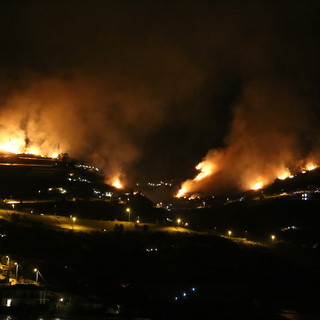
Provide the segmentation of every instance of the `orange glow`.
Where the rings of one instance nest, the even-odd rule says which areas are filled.
[[[122,182],[121,182],[119,177],[118,176],[112,179],[111,180],[111,185],[116,188],[119,189],[123,189],[124,186],[123,186]]]
[[[182,187],[175,196],[175,197],[180,198],[184,196],[187,192],[187,190],[183,187]]]
[[[16,204],[20,203],[20,201],[14,200],[4,200],[5,203],[10,204]]]
[[[27,145],[24,137],[22,135],[21,137],[17,135],[17,137],[13,138],[11,136],[5,137],[1,137],[0,142],[0,151],[5,152],[19,154],[28,154],[37,155],[45,157],[51,155],[52,158],[56,158],[58,157],[58,153],[57,152],[53,152],[53,150],[46,150],[40,149],[37,145],[31,144],[33,145]]]
[[[263,186],[264,185],[260,182],[258,182],[254,184],[251,188],[253,190],[258,190],[262,188]]]
[[[317,166],[315,164],[311,163],[310,163],[306,165],[306,169],[307,171],[311,171],[317,168]]]
[[[196,168],[196,170],[200,171],[192,181],[192,179],[188,180],[183,183],[181,188],[175,196],[175,197],[180,198],[185,196],[193,192],[192,188],[195,183],[214,174],[216,171],[216,165],[210,161],[203,161],[198,164],[195,168]]]
[[[203,179],[208,176],[212,174],[214,167],[215,166],[211,163],[207,162],[200,162],[196,167],[197,170],[200,171],[194,179],[194,180],[198,181]]]
[[[188,200],[193,200],[199,197],[200,197],[200,195],[196,193],[192,194],[192,195],[188,197]]]
[[[280,180],[284,180],[292,176],[290,171],[286,168],[278,175],[277,179],[278,178]]]
[[[0,146],[0,150],[7,152],[14,153],[21,153],[21,151],[24,147],[24,144],[26,143],[22,143],[17,140],[11,140],[10,138],[10,140],[6,142],[1,145]]]

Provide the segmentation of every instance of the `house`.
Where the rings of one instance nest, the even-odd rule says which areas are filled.
[[[34,285],[23,285],[17,284],[19,285],[8,286],[1,289],[1,307],[28,307],[45,306],[45,305],[49,306],[50,301],[53,295],[52,293],[44,288]]]

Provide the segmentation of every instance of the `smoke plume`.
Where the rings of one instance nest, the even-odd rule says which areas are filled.
[[[164,179],[190,176],[192,165],[211,149],[203,161],[202,170],[206,170],[197,180],[188,182],[190,192],[208,192],[225,188],[248,188],[255,182],[265,184],[279,175],[287,175],[317,159],[319,118],[319,95],[318,91],[319,59],[317,1],[301,2],[276,1],[260,2],[246,0],[239,5],[239,1],[125,1],[79,0],[75,1],[2,1],[0,13],[0,95],[0,144],[50,155],[57,152],[68,152],[72,157],[82,159],[102,168],[110,181],[115,178],[133,182],[142,178]]]
[[[287,88],[282,84],[280,88],[275,85],[271,86],[269,82],[257,82],[247,86],[238,102],[233,108],[233,118],[230,128],[230,132],[225,140],[226,145],[224,148],[210,150],[202,162],[204,170],[209,167],[214,168],[207,177],[197,177],[193,180],[189,180],[183,184],[186,193],[204,192],[203,193],[231,190],[247,190],[253,188],[259,188],[270,183],[277,178],[281,179],[288,178],[293,174],[303,170],[312,165],[316,167],[320,165],[318,137],[319,129],[314,128],[314,116],[307,101],[303,101],[296,93]]]

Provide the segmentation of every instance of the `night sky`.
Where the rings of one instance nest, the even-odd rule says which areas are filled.
[[[293,160],[299,161],[320,154],[319,123],[320,118],[319,91],[320,69],[320,1],[213,1],[111,1],[105,0],[43,1],[0,1],[0,137],[22,132],[35,144],[46,146],[58,145],[60,151],[102,167],[107,176],[120,173],[126,182],[161,179],[186,179],[195,176],[195,166],[209,153],[210,157],[218,148],[223,154],[224,169],[219,178],[218,186],[228,186],[238,179],[240,183],[258,171],[268,174],[277,166],[291,167]],[[238,174],[249,167],[249,159],[258,165],[243,178]],[[211,181],[204,189],[212,189]]]

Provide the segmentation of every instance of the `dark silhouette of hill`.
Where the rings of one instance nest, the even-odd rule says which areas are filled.
[[[125,209],[130,207],[131,219],[140,219],[146,222],[163,221],[165,216],[163,210],[155,208],[152,202],[139,193],[135,193],[129,190],[119,190],[104,183],[104,177],[98,168],[86,165],[65,155],[57,159],[48,158],[26,154],[17,155],[13,154],[1,154],[0,159],[0,197],[3,201],[1,205],[4,208],[13,205],[17,209],[28,212],[49,214],[72,215],[93,219],[128,220],[128,214]]]

